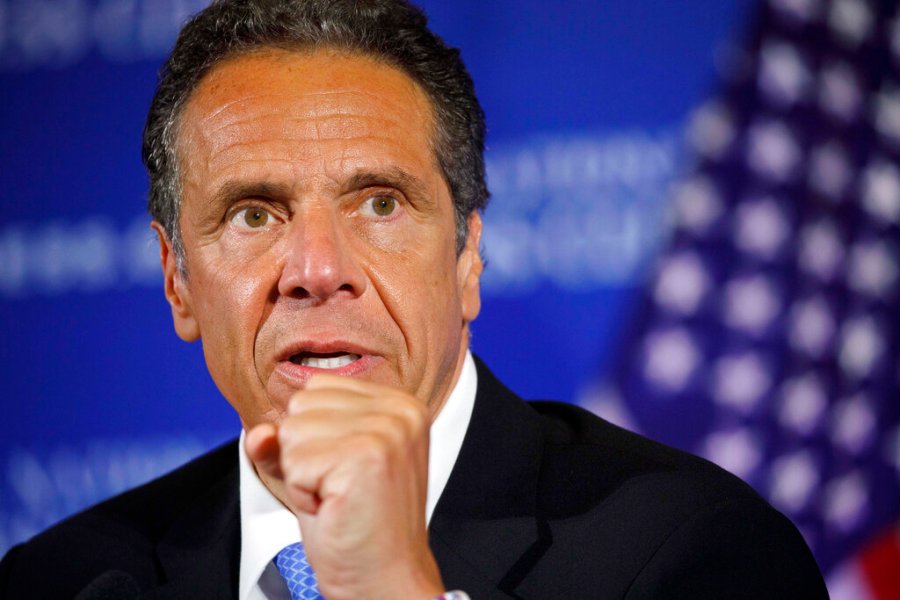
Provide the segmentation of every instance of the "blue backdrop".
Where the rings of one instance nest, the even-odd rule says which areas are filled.
[[[3,418],[0,422],[0,552],[76,509],[155,474],[238,432],[238,421],[207,375],[199,344],[187,345],[176,339],[162,292],[157,250],[145,213],[146,179],[140,160],[141,130],[159,67],[183,19],[204,4],[199,0],[0,0],[0,203],[0,304]],[[488,117],[488,175],[494,199],[486,214],[484,308],[474,328],[474,348],[511,387],[526,397],[557,398],[597,406],[596,384],[617,352],[649,264],[666,242],[669,187],[691,162],[683,134],[693,110],[721,88],[722,70],[734,67],[734,48],[750,35],[759,7],[749,0],[695,0],[689,3],[642,0],[453,0],[422,0],[435,30],[462,49]],[[610,413],[628,422],[630,412],[607,403]],[[682,424],[703,420],[686,411]]]

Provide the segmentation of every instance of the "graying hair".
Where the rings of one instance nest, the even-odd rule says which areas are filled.
[[[161,224],[172,243],[180,269],[184,272],[184,248],[179,226],[182,190],[176,150],[180,115],[200,81],[216,65],[229,58],[271,48],[298,51],[333,48],[371,57],[398,68],[422,87],[433,105],[435,125],[431,140],[437,162],[448,185],[454,204],[457,254],[462,251],[468,234],[467,220],[472,211],[485,209],[488,198],[483,157],[485,130],[484,113],[476,97],[473,84],[457,49],[448,46],[427,28],[427,18],[420,9],[403,0],[217,0],[185,24],[164,67],[148,115],[144,131],[142,156],[150,178],[149,213]]]

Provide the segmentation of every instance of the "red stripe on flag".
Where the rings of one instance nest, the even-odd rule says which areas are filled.
[[[862,570],[874,597],[878,600],[895,600],[900,598],[900,525],[896,525],[878,537],[864,549],[859,558],[859,565]]]

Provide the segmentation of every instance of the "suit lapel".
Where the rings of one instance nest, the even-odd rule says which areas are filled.
[[[515,591],[551,544],[550,530],[539,514],[537,492],[544,438],[538,416],[495,378],[477,357],[478,387],[472,418],[456,463],[436,508],[429,528],[431,544],[447,587],[465,589],[472,597],[516,597]]]
[[[494,377],[477,356],[478,386],[472,418],[454,468],[434,512],[429,529],[430,543],[448,588],[459,588],[478,598],[518,597],[517,589],[527,589],[529,575],[552,544],[550,528],[540,513],[537,497],[544,437],[538,415]],[[240,545],[239,500],[239,477],[236,456],[233,469],[215,484],[197,492],[196,498],[174,522],[156,548],[164,584],[144,596],[148,598],[194,597],[199,598],[233,598],[237,596]]]
[[[151,598],[233,598],[237,596],[240,548],[239,483],[237,460],[234,460],[234,468],[215,484],[207,489],[198,491],[194,501],[185,507],[184,513],[175,521],[157,546],[157,555],[165,584],[142,597]]]

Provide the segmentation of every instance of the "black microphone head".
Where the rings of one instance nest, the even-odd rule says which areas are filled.
[[[134,578],[125,572],[117,570],[110,570],[103,573],[95,579],[76,596],[74,600],[135,600],[140,594],[140,588]]]

